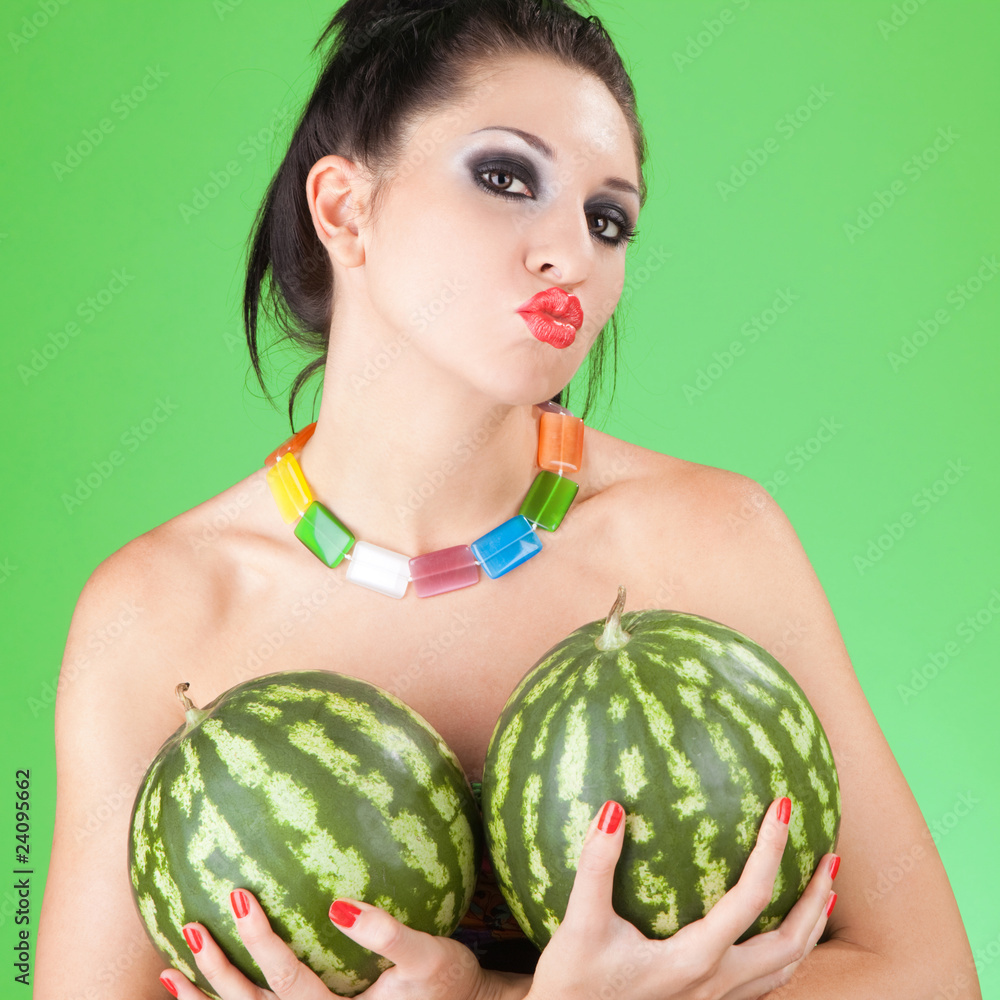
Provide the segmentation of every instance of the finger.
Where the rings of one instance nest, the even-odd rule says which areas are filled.
[[[576,924],[582,929],[592,931],[607,922],[609,913],[613,916],[612,897],[614,873],[624,843],[625,817],[621,804],[608,800],[592,821],[584,841],[563,922]]]
[[[815,947],[827,924],[828,912],[828,904],[822,910],[819,918],[816,922],[803,953],[799,959],[774,972],[755,979],[725,993],[721,1000],[758,1000],[790,982],[796,969]],[[742,949],[751,942],[747,942],[737,947]],[[836,893],[831,893],[831,897],[835,897]]]
[[[807,887],[777,928],[751,938],[736,947],[748,951],[774,947],[779,962],[785,965],[800,958],[816,933],[816,941],[824,929],[837,894],[832,891],[833,879],[839,866],[839,859],[835,854],[823,855]],[[746,947],[756,945],[756,949]]]
[[[330,1000],[330,992],[316,973],[298,959],[287,943],[272,930],[266,915],[253,895],[245,889],[236,889],[231,894],[231,903],[240,937],[248,952],[258,965],[271,991],[282,1000]],[[213,986],[231,990],[232,1000],[257,999],[262,992],[248,980],[226,960],[224,953],[207,934],[203,948],[195,955],[199,966]],[[230,1000],[230,994],[226,992],[226,1000]]]
[[[823,856],[806,890],[776,929],[752,937],[728,951],[718,971],[724,982],[736,985],[752,980],[765,993],[786,983],[797,966],[813,949],[822,935],[837,896],[830,888],[839,866],[839,857],[829,854]]]
[[[788,837],[788,821],[790,817],[791,801],[786,797],[772,802],[760,827],[755,845],[744,867],[737,884],[719,899],[709,912],[697,925],[699,935],[709,933],[716,943],[724,943],[723,947],[731,945],[753,924],[772,899],[774,884]]]
[[[815,947],[827,927],[829,919],[835,905],[837,898],[837,893],[831,890],[829,897],[823,909],[821,914],[817,919],[809,938],[807,953]]]
[[[259,990],[237,969],[230,962],[204,925],[192,921],[181,928],[196,964],[215,992],[231,1000],[256,1000],[260,995]],[[186,988],[183,983],[178,993],[179,1000],[194,1000],[205,995],[192,984],[188,983]],[[177,983],[177,976],[172,979]]]
[[[342,898],[338,898],[331,906],[329,913],[331,921],[347,936],[363,947],[388,959],[402,971],[417,974],[423,969],[429,968],[439,957],[441,944],[434,936],[409,927],[382,909],[360,901]]]
[[[160,976],[160,982],[169,993],[180,1000],[207,1000],[205,994],[191,983],[185,976],[176,969],[171,968],[164,971]]]

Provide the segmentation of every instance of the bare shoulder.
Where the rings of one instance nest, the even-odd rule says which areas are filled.
[[[588,441],[597,464],[596,480],[617,527],[622,546],[633,545],[640,561],[643,553],[657,563],[662,563],[664,546],[673,554],[669,561],[679,573],[682,567],[690,573],[697,572],[695,562],[704,566],[706,557],[722,554],[730,536],[738,535],[764,522],[784,516],[767,491],[753,479],[739,473],[666,454],[588,429]]]
[[[695,462],[667,454],[588,428],[587,433],[588,464],[592,461],[598,466],[595,476],[597,488],[615,488],[617,499],[654,504],[716,501],[724,506],[756,501],[758,493],[766,491],[752,479],[736,472]]]
[[[267,488],[256,474],[137,537],[106,557],[93,571],[81,591],[71,621],[57,697],[57,726],[68,705],[89,710],[97,697],[105,704],[150,694],[152,688],[161,686],[161,678],[182,671],[199,669],[207,636],[214,633],[239,600],[240,589],[265,576],[267,542],[258,528],[261,491]],[[177,706],[167,705],[167,715]]]
[[[808,598],[814,610],[828,605],[799,536],[778,503],[758,481],[738,472],[643,449],[635,464],[641,474],[629,478],[623,508],[631,539],[633,558],[644,562],[651,571],[668,564],[688,610],[735,627],[767,647],[787,649],[788,630],[797,627],[792,609]],[[788,612],[782,611],[785,596],[789,597]],[[636,446],[628,444],[622,454],[629,454]]]
[[[763,485],[741,473],[674,457],[610,438],[601,444],[635,470],[609,491],[609,497],[617,493],[611,530],[631,576],[639,582],[636,606],[667,608],[695,613],[733,627],[766,648],[790,670],[809,695],[822,701],[848,684],[859,693],[853,668],[827,596],[793,524]]]
[[[148,652],[179,634],[178,622],[187,622],[192,631],[196,629],[199,609],[206,607],[213,574],[198,564],[184,524],[187,515],[181,515],[140,535],[106,557],[94,570],[83,587],[74,612],[69,634],[68,653],[77,648],[92,654],[86,659],[96,665],[118,659],[104,655],[116,645],[122,648],[140,645]]]

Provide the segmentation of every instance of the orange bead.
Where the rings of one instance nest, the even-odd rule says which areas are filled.
[[[582,466],[584,423],[582,419],[567,413],[542,412],[540,419],[538,450],[538,466],[553,472],[578,472]]]
[[[290,452],[297,454],[313,434],[317,425],[315,421],[294,434],[268,456],[265,461],[265,468],[270,469],[282,455]]]

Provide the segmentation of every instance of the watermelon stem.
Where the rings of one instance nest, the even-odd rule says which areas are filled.
[[[622,628],[620,620],[622,612],[624,608],[626,591],[624,586],[620,585],[618,589],[618,595],[606,619],[603,633],[595,641],[595,646],[602,651],[614,651],[624,646],[631,639],[631,634]]]
[[[184,735],[185,735],[207,718],[209,713],[201,709],[194,705],[184,692],[186,692],[190,686],[190,682],[182,682],[176,686],[175,693],[183,706],[185,714],[186,724]]]

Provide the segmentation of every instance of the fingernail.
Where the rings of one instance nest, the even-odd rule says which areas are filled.
[[[170,980],[161,975],[160,980],[161,984],[176,998],[178,995],[177,989]]]
[[[232,908],[236,917],[241,918],[245,917],[249,912],[249,899],[245,892],[241,890],[234,890],[230,896]]]
[[[192,952],[196,954],[201,951],[203,944],[202,937],[197,928],[191,927],[183,927],[182,932]]]
[[[837,894],[833,893],[826,910],[826,917],[829,917],[833,909],[837,899]]]
[[[353,926],[357,918],[362,913],[361,909],[349,903],[338,900],[331,905],[329,913],[330,920],[339,926],[345,927],[349,927]]]
[[[835,880],[839,869],[841,858],[835,855],[832,860],[830,866],[829,873],[831,880]]]
[[[787,797],[783,797],[779,803],[777,813],[779,821],[786,825],[789,823],[791,808],[791,800]]]
[[[609,800],[604,805],[598,823],[598,828],[605,833],[610,835],[616,832],[621,822],[624,812],[622,807],[615,802]]]

